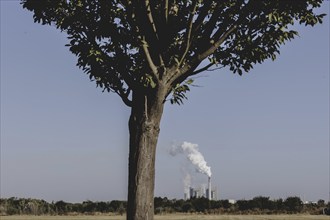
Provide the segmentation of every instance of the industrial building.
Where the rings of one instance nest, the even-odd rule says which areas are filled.
[[[211,194],[209,197],[209,189],[204,189],[206,188],[201,186],[197,188],[189,187],[189,188],[184,194],[184,198],[185,200],[189,200],[191,198],[200,198],[202,197],[207,198],[211,200],[218,200],[217,191],[216,187],[211,189]]]
[[[197,188],[190,187],[187,189],[185,189],[184,195],[184,199],[187,200],[193,198],[200,198],[202,197],[207,198],[210,200],[218,200],[218,195],[217,188],[215,187],[212,188],[210,178],[208,178],[208,182],[207,187],[201,186]]]

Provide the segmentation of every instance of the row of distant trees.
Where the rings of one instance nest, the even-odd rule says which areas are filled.
[[[234,204],[229,202],[229,200],[213,200],[211,201],[205,198],[192,198],[188,200],[181,200],[158,197],[154,197],[155,211],[156,214],[163,214],[180,212],[189,213],[222,214],[294,214],[298,213],[319,214],[330,214],[330,202],[326,203],[324,200],[320,200],[316,203],[304,204],[299,197],[289,197],[284,200],[282,199],[272,200],[268,197],[259,196],[249,200],[237,200]],[[9,198],[0,199],[0,215],[65,215],[84,214],[88,215],[92,214],[106,214],[110,213],[123,215],[126,211],[127,206],[127,202],[115,200],[108,202],[101,202],[85,201],[81,203],[70,203],[62,201],[52,202],[51,203],[38,199],[31,199],[11,197]]]
[[[239,200],[231,204],[229,200],[209,200],[205,198],[194,198],[187,200],[170,200],[166,198],[156,197],[155,200],[155,213],[159,214],[171,212],[196,212],[210,214],[295,214],[299,213],[318,214],[330,214],[330,201],[326,204],[324,200],[320,200],[316,203],[304,204],[299,197],[289,197],[284,200],[283,199],[271,200],[269,197],[259,196],[249,200]]]
[[[122,214],[126,213],[127,201],[122,201],[114,200],[110,202],[102,202],[85,201],[81,203],[70,203],[62,201],[52,202],[50,203],[44,200],[36,199],[31,199],[11,197],[11,198],[0,199],[0,215],[61,215],[84,214],[109,213]]]

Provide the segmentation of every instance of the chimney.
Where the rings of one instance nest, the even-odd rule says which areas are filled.
[[[208,180],[208,199],[211,200],[212,199],[211,194],[211,190],[212,192],[211,187],[211,178],[209,175]]]

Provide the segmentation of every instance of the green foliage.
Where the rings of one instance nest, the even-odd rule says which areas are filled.
[[[320,206],[320,207],[325,206],[325,201],[321,199],[317,201],[317,205]]]
[[[197,212],[204,212],[210,208],[210,200],[206,198],[202,197],[203,198],[195,198],[190,200],[193,205],[193,206]]]
[[[284,202],[285,208],[286,206],[287,211],[294,213],[299,213],[303,208],[303,203],[299,197],[288,197]]]
[[[67,208],[67,203],[61,200],[62,201],[57,201],[54,205],[56,213],[60,215],[61,215],[67,212],[68,211]]]
[[[275,209],[276,206],[275,203],[269,200],[269,197],[257,196],[259,197],[256,197],[252,199],[254,208],[257,208],[261,210],[271,210]]]
[[[24,8],[33,12],[34,21],[46,25],[52,25],[67,34],[69,41],[67,45],[72,53],[78,57],[77,65],[104,91],[111,91],[117,93],[127,105],[131,104],[131,91],[142,91],[149,95],[151,91],[156,91],[159,85],[165,85],[167,95],[172,94],[171,103],[182,104],[191,85],[184,83],[186,79],[209,68],[213,65],[227,67],[234,73],[242,74],[252,69],[254,65],[268,59],[274,60],[280,52],[280,46],[298,35],[294,28],[295,23],[312,26],[322,22],[324,15],[315,13],[315,9],[321,6],[322,0],[237,0],[217,1],[213,0],[187,1],[182,0],[172,1],[155,0],[148,3],[139,0],[133,1],[115,0],[111,1],[93,0],[21,0]],[[209,63],[204,67],[197,69],[205,58]]]
[[[173,88],[172,89],[172,96],[170,100],[171,104],[179,104],[177,105],[183,104],[183,100],[186,99],[187,99],[186,92],[190,91],[190,87],[188,86],[192,85],[193,81],[193,79],[189,79],[182,83],[183,84],[178,84]]]
[[[209,200],[205,198],[192,198],[188,200],[176,199],[169,199],[166,197],[154,197],[154,208],[156,214],[163,214],[176,212],[191,213],[201,212],[206,213],[221,214],[225,213],[230,214],[274,214],[297,213],[324,214],[323,210],[327,205],[324,200],[320,200],[316,203],[312,203],[304,205],[299,197],[289,197],[284,200],[282,199],[272,200],[267,197],[259,196],[249,200],[238,200],[236,204],[230,204],[228,200]],[[60,201],[49,203],[43,200],[33,199],[29,199],[12,197],[7,199],[0,199],[0,215],[61,215],[84,214],[92,215],[98,213],[114,213],[122,215],[126,212],[127,202],[115,200],[108,202],[97,201],[95,202],[88,200],[81,203],[71,203]],[[328,213],[329,207],[324,211]]]

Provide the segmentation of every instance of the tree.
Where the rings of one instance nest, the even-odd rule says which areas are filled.
[[[231,203],[230,205],[229,200],[222,200],[221,203],[221,207],[226,208],[224,209],[229,209],[231,207]]]
[[[129,174],[127,219],[153,219],[154,203],[155,154],[163,108],[167,100],[173,103],[182,104],[193,81],[192,76],[215,67],[228,67],[234,73],[241,74],[252,69],[254,64],[260,63],[269,58],[274,60],[279,52],[280,45],[294,38],[298,33],[292,29],[295,22],[312,26],[323,21],[324,14],[317,14],[314,9],[320,7],[322,0],[287,0],[228,0],[224,1],[182,0],[106,0],[21,0],[24,8],[33,12],[34,21],[46,25],[53,25],[68,35],[70,51],[78,57],[77,65],[104,91],[117,93],[126,105],[132,109],[129,121]]]
[[[322,199],[321,199],[317,201],[317,205],[320,207],[324,207],[325,205],[325,201]]]
[[[287,211],[295,213],[300,212],[303,208],[303,203],[300,198],[295,196],[296,197],[288,197],[284,202],[284,203],[286,207]]]
[[[67,203],[61,200],[59,201],[57,201],[54,205],[57,215],[58,214],[62,215],[67,213]]]
[[[182,206],[182,211],[185,212],[190,212],[195,210],[193,205],[190,201],[186,201]]]
[[[272,210],[274,207],[274,202],[270,201],[269,198],[270,197],[259,196],[258,197],[254,197],[252,201],[253,201],[254,204],[254,208],[257,208],[261,210],[266,210],[264,209]]]
[[[204,212],[208,209],[210,208],[210,200],[204,197],[200,197],[202,198],[198,198],[190,199],[189,202],[191,202],[193,206],[197,212]]]
[[[252,209],[251,202],[247,200],[238,200],[236,203],[238,207],[238,210],[243,211],[247,210]]]

